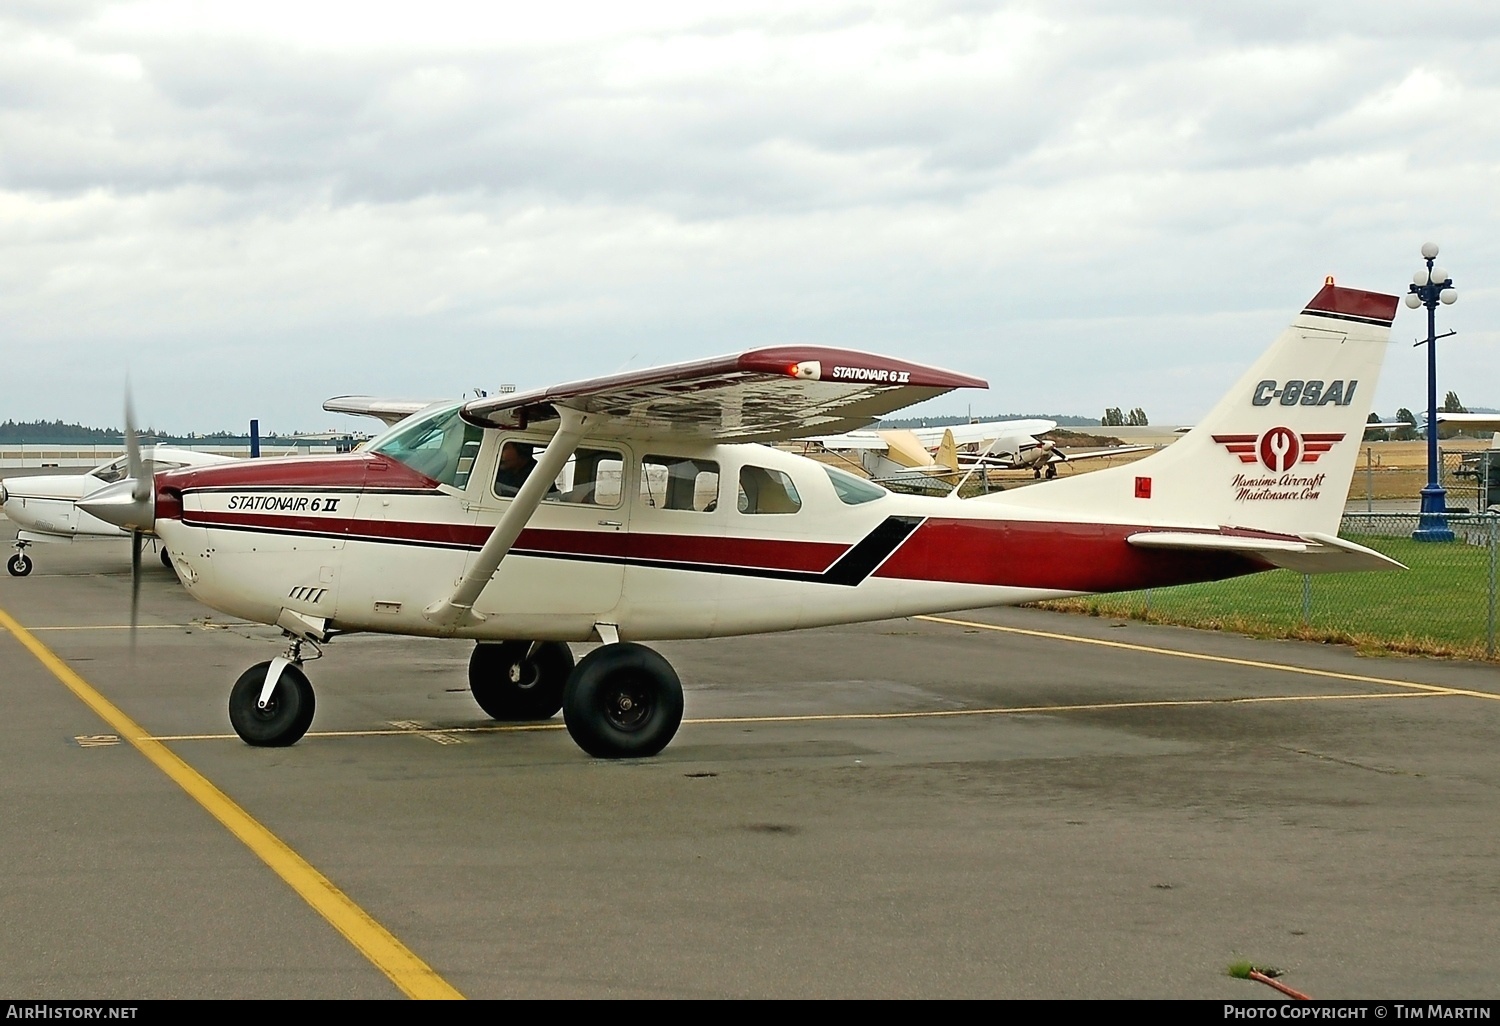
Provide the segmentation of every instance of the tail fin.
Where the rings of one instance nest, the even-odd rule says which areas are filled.
[[[1336,536],[1399,299],[1393,296],[1338,287],[1329,280],[1264,354],[1198,425],[1172,445],[1140,461],[977,500],[1017,507],[1066,511],[1092,521],[1201,528],[1233,527],[1292,534]]]
[[[952,430],[945,430],[937,450],[933,458],[934,464],[944,467],[955,474],[959,471],[959,463],[954,436]]]

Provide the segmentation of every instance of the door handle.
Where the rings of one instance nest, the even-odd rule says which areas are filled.
[[[598,520],[598,526],[622,527],[623,525],[621,521],[605,520]]]

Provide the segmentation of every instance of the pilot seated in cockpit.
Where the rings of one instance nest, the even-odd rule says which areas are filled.
[[[532,446],[525,443],[507,441],[502,446],[495,483],[496,494],[505,497],[514,496],[536,466]]]

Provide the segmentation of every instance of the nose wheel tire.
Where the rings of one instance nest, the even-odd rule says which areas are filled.
[[[18,553],[10,558],[7,563],[7,569],[11,576],[24,577],[29,575],[33,568],[33,562],[22,553]]]
[[[531,643],[523,641],[476,645],[469,664],[470,690],[478,705],[492,718],[503,721],[543,720],[553,717],[562,706],[565,685],[574,666],[573,654],[566,644],[551,642],[540,644],[528,660]]]
[[[232,688],[229,701],[229,713],[232,726],[240,738],[250,745],[260,747],[280,747],[292,745],[302,738],[311,724],[315,708],[314,692],[307,677],[298,666],[289,663],[283,670],[265,708],[258,708],[258,701],[271,662],[266,661],[254,665],[242,674]]]
[[[562,710],[569,733],[585,752],[599,758],[634,758],[654,756],[671,742],[681,722],[684,705],[680,680],[668,662],[653,650],[634,643],[615,643],[595,650],[579,662],[567,682]]]

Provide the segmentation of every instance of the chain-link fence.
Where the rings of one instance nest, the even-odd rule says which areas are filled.
[[[1041,603],[1048,608],[1269,636],[1340,642],[1373,649],[1492,660],[1497,658],[1497,550],[1500,546],[1500,514],[1449,515],[1445,519],[1455,538],[1452,542],[1413,541],[1419,518],[1417,514],[1364,513],[1345,515],[1339,535],[1404,563],[1406,571],[1305,575],[1285,569],[1217,582]]]

